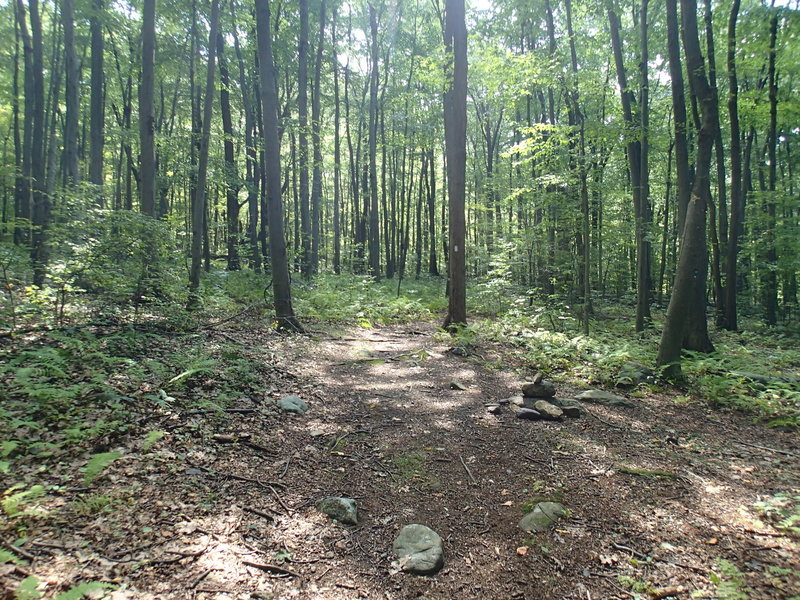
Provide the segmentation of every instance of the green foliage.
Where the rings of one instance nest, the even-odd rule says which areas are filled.
[[[149,452],[153,445],[163,438],[166,432],[155,430],[153,430],[148,432],[144,442],[142,448],[144,452]]]
[[[119,452],[114,451],[112,452],[99,453],[92,456],[84,468],[84,485],[88,486],[98,477],[101,472],[113,462],[123,455]]]
[[[770,497],[755,503],[754,507],[761,512],[771,521],[774,527],[796,537],[800,537],[800,494],[791,494],[782,492]]]
[[[11,563],[15,564],[22,565],[26,564],[26,562],[17,557],[17,555],[10,551],[2,549],[0,549],[0,563]]]
[[[43,594],[37,589],[40,582],[38,578],[34,576],[28,576],[19,584],[14,592],[14,596],[15,600],[34,600],[41,597]]]
[[[750,591],[746,588],[744,576],[735,564],[725,559],[717,559],[716,564],[717,572],[711,572],[709,576],[712,582],[716,585],[715,598],[719,600],[749,600],[750,596]]]
[[[101,513],[110,511],[114,501],[110,496],[97,494],[82,496],[71,503],[72,509],[78,514],[85,516],[92,516]]]
[[[93,595],[97,592],[109,590],[113,589],[114,586],[101,582],[85,582],[55,596],[54,600],[79,600],[92,594]]]
[[[9,517],[18,517],[36,514],[35,507],[36,501],[44,496],[46,492],[45,486],[39,485],[34,485],[25,490],[23,484],[18,484],[6,490],[0,503],[5,514]]]

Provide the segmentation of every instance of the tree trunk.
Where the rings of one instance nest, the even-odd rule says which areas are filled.
[[[370,275],[377,280],[381,278],[380,263],[379,222],[378,200],[377,163],[377,135],[378,85],[379,77],[378,32],[375,8],[370,3],[369,9],[371,40],[370,102],[369,107],[369,186],[370,196],[369,219],[369,263]]]
[[[73,0],[62,0],[61,10],[62,24],[64,34],[65,78],[66,91],[65,96],[64,161],[68,186],[76,186],[80,178],[78,148],[79,115],[80,111],[79,94],[79,66],[75,48],[74,31],[74,9]]]
[[[728,23],[727,46],[727,61],[729,85],[728,107],[730,126],[730,148],[731,178],[730,197],[731,211],[727,250],[725,292],[726,298],[724,328],[735,332],[738,328],[737,299],[737,265],[740,233],[743,228],[744,202],[742,183],[741,142],[738,107],[738,95],[739,89],[736,68],[736,28],[740,6],[740,0],[733,0]]]
[[[265,162],[267,170],[266,177],[267,184],[270,254],[272,261],[272,275],[273,293],[276,315],[276,324],[279,329],[302,332],[302,327],[295,316],[292,306],[290,282],[284,234],[280,176],[280,150],[278,126],[278,99],[272,48],[269,4],[267,0],[255,0],[260,74]]]
[[[333,220],[333,269],[335,274],[341,274],[341,214],[340,210],[341,198],[341,151],[340,126],[339,66],[336,48],[337,41],[336,33],[337,7],[334,5],[331,22],[331,61],[334,83],[334,177]]]
[[[777,324],[777,262],[776,239],[776,204],[775,195],[777,179],[777,108],[778,100],[777,96],[776,53],[776,44],[778,28],[778,12],[774,7],[770,23],[768,73],[769,115],[769,125],[767,139],[768,165],[768,188],[770,193],[766,201],[766,219],[764,268],[765,272],[762,278],[762,301],[765,323],[770,326]]]
[[[197,184],[192,206],[192,233],[189,308],[196,308],[199,299],[197,297],[200,279],[203,239],[208,230],[206,220],[206,190],[209,154],[210,133],[213,104],[215,72],[215,53],[219,19],[219,0],[212,0],[210,22],[210,31],[207,52],[207,74],[204,101],[198,165]],[[210,245],[206,241],[206,249]]]
[[[321,127],[321,70],[323,59],[324,37],[326,14],[325,0],[320,2],[319,22],[319,33],[317,47],[314,79],[312,91],[312,134],[313,156],[313,173],[311,197],[311,236],[310,273],[314,275],[319,271],[320,249],[320,229],[322,194],[322,156],[320,131]]]
[[[140,139],[140,209],[143,214],[155,217],[155,180],[156,176],[155,165],[155,147],[154,132],[155,126],[154,103],[155,38],[155,20],[156,0],[144,0],[142,16],[142,62],[141,77],[139,89],[139,117]]]
[[[706,233],[706,207],[712,152],[716,134],[715,128],[718,122],[717,107],[712,101],[712,92],[705,74],[705,65],[700,46],[697,28],[696,0],[681,0],[685,55],[691,84],[702,110],[701,128],[698,132],[695,177],[686,217],[686,221],[673,290],[668,308],[656,363],[663,368],[667,376],[680,377],[680,351],[685,337],[690,337],[696,342],[695,349],[707,352],[713,351],[713,346],[708,336],[706,322],[692,324],[689,318],[690,308],[696,304],[705,309],[706,264],[707,260]],[[697,328],[693,331],[687,331],[687,325]]]
[[[238,197],[239,189],[237,167],[234,152],[234,137],[230,101],[230,91],[231,84],[227,65],[224,54],[225,42],[222,32],[217,32],[216,41],[220,75],[220,110],[223,124],[225,171],[227,239],[227,270],[232,271],[240,270],[239,251],[239,202]]]
[[[93,12],[90,20],[91,40],[91,55],[90,138],[89,181],[97,187],[96,201],[100,207],[104,207],[105,203],[103,188],[104,181],[103,172],[103,161],[105,132],[104,125],[105,108],[104,95],[105,84],[104,63],[104,39],[103,32],[104,0],[93,0]]]
[[[448,282],[449,296],[448,311],[444,324],[447,329],[466,324],[466,278],[465,245],[466,230],[465,215],[466,141],[467,47],[464,0],[446,0],[445,31],[445,44],[448,55],[446,79],[449,83],[444,100],[444,115],[449,213],[449,239]]]
[[[32,124],[31,139],[31,170],[32,202],[31,218],[32,230],[32,246],[31,253],[33,268],[33,283],[37,286],[43,285],[49,259],[48,231],[51,218],[51,200],[46,191],[46,164],[44,151],[45,123],[44,62],[43,57],[42,25],[38,0],[29,0],[32,51],[31,74],[31,92],[32,96],[31,117]]]

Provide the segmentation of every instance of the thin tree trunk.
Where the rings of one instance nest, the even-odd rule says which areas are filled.
[[[310,274],[314,275],[319,271],[320,249],[320,230],[322,195],[322,164],[323,160],[321,146],[321,70],[323,59],[325,20],[326,16],[326,9],[325,0],[320,2],[319,22],[319,33],[317,45],[314,80],[312,91],[312,134],[313,156],[313,173],[311,197],[311,229]]]
[[[298,45],[298,152],[299,188],[299,201],[301,228],[301,242],[300,259],[301,271],[306,278],[311,276],[311,219],[309,201],[308,146],[308,49],[309,29],[308,0],[299,0],[300,14],[300,23]]]
[[[225,42],[222,32],[218,32],[216,39],[217,52],[219,61],[220,81],[220,109],[222,120],[224,140],[224,156],[226,168],[226,210],[227,232],[227,270],[232,271],[240,270],[239,251],[239,204],[238,195],[239,191],[237,167],[234,152],[234,137],[230,101],[230,91],[231,84],[227,65],[224,54]]]
[[[31,141],[31,165],[32,207],[31,213],[32,229],[32,244],[31,253],[33,268],[33,283],[37,286],[43,286],[49,260],[49,246],[48,233],[51,217],[51,201],[46,189],[46,165],[44,152],[45,120],[44,65],[43,55],[42,23],[39,11],[39,0],[29,0],[32,51],[31,74],[31,92],[32,96],[31,117],[32,124]]]
[[[341,218],[340,205],[342,200],[341,195],[341,151],[340,128],[339,64],[336,49],[338,41],[336,35],[337,7],[334,5],[331,22],[331,60],[334,83],[334,172],[333,227],[333,269],[335,274],[341,274]]]
[[[199,300],[197,296],[199,288],[203,239],[208,233],[206,203],[206,192],[209,152],[210,133],[213,104],[215,72],[215,53],[219,19],[219,0],[212,0],[210,22],[210,31],[207,52],[207,72],[203,111],[198,164],[197,184],[192,209],[192,233],[189,308],[195,308]],[[209,247],[208,240],[205,248]]]
[[[102,208],[105,204],[103,186],[104,182],[103,169],[103,161],[105,134],[104,122],[105,112],[104,96],[105,92],[103,19],[105,12],[104,0],[93,0],[93,12],[90,20],[91,40],[91,67],[90,126],[90,142],[89,181],[97,187],[96,203]]]
[[[766,249],[764,266],[766,271],[762,278],[762,301],[765,323],[770,326],[777,324],[777,262],[776,239],[776,206],[775,195],[777,179],[777,108],[778,102],[777,93],[776,54],[776,44],[778,28],[778,12],[774,7],[770,23],[768,74],[769,114],[769,125],[767,139],[768,165],[768,188],[770,193],[766,201],[766,224],[765,239]]]
[[[74,11],[73,0],[62,0],[61,10],[62,24],[64,34],[65,78],[66,91],[65,97],[64,160],[68,185],[73,186],[78,185],[80,178],[78,148],[79,116],[80,111],[79,94],[79,66],[75,48],[74,31]]]
[[[369,133],[369,185],[370,195],[369,218],[369,261],[370,275],[377,280],[381,278],[380,261],[378,194],[377,167],[377,131],[378,121],[377,116],[379,69],[378,41],[377,37],[378,33],[376,11],[370,3],[369,10],[371,41],[371,60],[372,66],[370,76]]]
[[[140,209],[143,214],[155,217],[155,192],[156,188],[155,149],[154,133],[155,129],[154,100],[155,40],[155,22],[156,0],[144,0],[142,16],[142,66],[139,93],[140,160]]]
[[[738,328],[737,299],[737,266],[740,234],[743,227],[744,199],[742,184],[741,141],[738,107],[738,98],[739,88],[736,67],[736,28],[740,6],[740,0],[733,0],[728,23],[727,46],[727,63],[729,83],[728,108],[730,125],[731,199],[731,211],[727,251],[725,293],[726,294],[724,328],[735,332]]]

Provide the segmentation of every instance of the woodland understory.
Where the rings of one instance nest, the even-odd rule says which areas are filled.
[[[210,598],[397,599],[797,598],[800,521],[800,354],[799,3],[786,0],[575,0],[419,1],[255,0],[9,0],[0,8],[0,357],[0,598]],[[535,377],[546,377],[563,399],[594,387],[621,395],[621,406],[590,406],[579,419],[524,421],[502,401]],[[395,568],[390,542],[401,526],[417,522],[436,529],[444,541],[445,567],[433,577],[416,577]],[[516,524],[542,500],[563,503],[567,516],[552,530],[526,535]],[[346,494],[359,503],[360,525],[333,523],[314,508],[318,498]],[[293,417],[277,409],[287,394],[308,402],[309,413]],[[632,381],[631,367],[649,374]]]

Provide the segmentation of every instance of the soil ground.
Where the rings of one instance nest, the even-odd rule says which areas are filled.
[[[587,405],[592,414],[560,422],[516,420],[513,405],[491,415],[484,404],[519,393],[519,384],[534,374],[533,367],[485,368],[491,347],[463,357],[453,353],[431,322],[368,329],[340,328],[305,336],[285,336],[249,327],[207,331],[207,345],[223,339],[239,344],[266,369],[263,394],[239,399],[225,415],[194,410],[143,415],[146,427],[167,432],[148,452],[129,443],[124,456],[103,472],[91,489],[62,487],[48,509],[59,517],[29,520],[25,530],[28,565],[0,572],[0,585],[10,589],[28,570],[46,578],[48,596],[89,578],[115,584],[114,598],[209,599],[498,599],[729,598],[782,599],[800,596],[800,544],[756,504],[783,494],[800,494],[800,446],[797,435],[755,425],[745,415],[712,411],[699,401],[678,401],[669,393],[635,393],[633,409]],[[400,527],[419,522],[436,530],[444,540],[445,566],[438,574],[426,578],[399,572],[392,564],[391,544]],[[524,511],[541,499],[563,502],[570,514],[552,530],[531,536],[517,527]],[[360,524],[348,527],[332,522],[313,507],[316,500],[329,495],[349,496],[357,500]],[[303,417],[276,412],[274,400],[286,394],[299,394],[311,407]],[[557,383],[558,397],[572,397],[579,389]],[[111,498],[109,509],[91,507],[98,497]],[[9,524],[1,529],[6,544],[14,540]],[[43,484],[59,474],[41,473]]]

